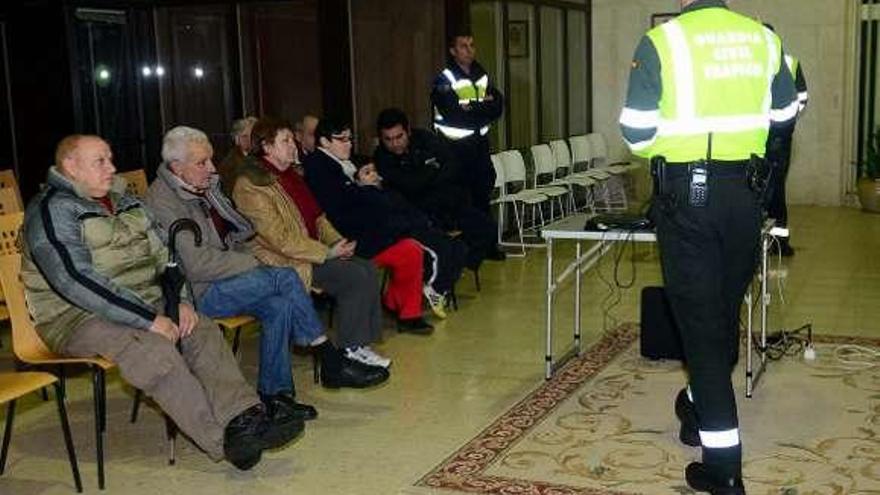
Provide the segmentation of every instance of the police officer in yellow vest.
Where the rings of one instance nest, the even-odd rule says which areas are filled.
[[[772,172],[767,194],[767,212],[769,217],[775,219],[777,226],[787,226],[788,213],[786,203],[786,191],[785,187],[790,163],[794,125],[784,128],[771,128],[767,142],[766,160],[770,163]],[[798,120],[807,105],[809,97],[806,83],[801,64],[796,57],[785,54],[785,66],[790,72],[794,80],[798,102]],[[781,237],[778,242],[771,245],[772,250],[778,250],[782,256],[792,256],[794,251],[789,242],[790,237]],[[772,25],[764,23],[766,27],[773,30]]]
[[[446,66],[435,79],[431,94],[431,100],[434,111],[434,127],[438,134],[445,137],[461,166],[462,174],[461,183],[470,190],[472,205],[488,214],[490,195],[495,179],[495,173],[491,163],[489,142],[487,136],[491,124],[501,116],[503,109],[503,94],[490,83],[488,74],[475,59],[475,49],[472,34],[461,32],[450,36],[448,45],[450,56]]]
[[[790,125],[798,109],[792,77],[784,67],[780,38],[757,22],[728,10],[723,0],[680,0],[682,11],[679,17],[649,31],[636,48],[625,107],[619,118],[625,140],[635,155],[651,158],[656,190],[651,212],[655,222],[667,295],[682,337],[690,384],[676,397],[676,412],[682,423],[679,438],[689,445],[702,447],[702,461],[689,464],[684,473],[689,486],[698,491],[716,494],[745,494],[742,478],[742,457],[736,405],[731,376],[737,353],[739,308],[756,265],[761,225],[760,193],[767,180],[762,157],[769,127]]]

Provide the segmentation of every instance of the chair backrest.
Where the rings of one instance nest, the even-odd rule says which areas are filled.
[[[572,164],[572,157],[567,143],[563,140],[554,140],[549,143],[557,168],[569,168]]]
[[[13,170],[9,169],[4,170],[0,170],[0,190],[11,190],[14,194],[8,191],[5,191],[3,202],[4,202],[4,207],[10,211],[22,211],[24,207],[16,177]],[[14,207],[8,205],[17,205],[17,209]]]
[[[504,166],[501,157],[501,153],[494,153],[490,157],[496,177],[495,176],[494,188],[500,189],[503,193],[505,189],[505,181]]]
[[[535,184],[537,185],[542,178],[544,176],[548,174],[552,177],[555,177],[556,169],[556,163],[550,146],[546,144],[532,145],[530,149],[535,169],[534,174]]]
[[[525,183],[526,179],[526,171],[525,162],[521,154],[518,150],[508,150],[501,153],[500,156],[503,166],[504,171],[505,183]]]
[[[588,135],[593,154],[592,163],[594,167],[606,165],[608,155],[607,146],[604,136],[600,133],[592,133]]]
[[[143,168],[131,171],[118,173],[117,175],[125,179],[127,183],[126,186],[126,192],[140,198],[144,197],[148,188],[148,183],[146,174]]]
[[[16,177],[13,170],[9,169],[0,170],[0,188],[11,188],[18,189],[18,185]]]
[[[23,211],[14,213],[4,214],[0,215],[0,255],[19,254],[18,237],[23,221],[24,215]]]
[[[0,256],[0,281],[2,285],[11,322],[12,330],[12,345],[15,356],[21,361],[27,363],[33,363],[55,358],[55,354],[50,351],[37,332],[27,307],[24,286],[20,278],[21,262],[21,254]]]
[[[17,190],[10,188],[2,188],[0,191],[0,214],[6,214],[23,211],[23,207]]]
[[[587,169],[593,158],[592,146],[587,135],[579,135],[577,136],[572,136],[569,141],[570,141],[572,156],[572,162],[575,164],[583,164]]]

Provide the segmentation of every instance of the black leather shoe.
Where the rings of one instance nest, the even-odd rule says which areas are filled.
[[[422,316],[417,318],[407,319],[399,319],[397,326],[400,333],[410,333],[420,335],[428,335],[432,333],[434,329]]]
[[[745,495],[745,491],[741,476],[726,476],[713,473],[709,467],[702,463],[698,462],[693,462],[686,467],[685,476],[688,486],[699,492],[707,492],[713,495]]]
[[[263,449],[268,450],[278,449],[286,445],[302,433],[304,429],[304,421],[300,416],[296,415],[289,411],[285,412],[278,412],[277,410],[275,415],[271,417],[267,416],[267,427],[261,438]]]
[[[268,417],[272,418],[281,411],[299,417],[304,421],[315,420],[318,416],[318,412],[313,406],[306,404],[297,402],[294,396],[288,393],[281,393],[268,396],[261,394],[261,400],[266,405]]]
[[[700,447],[701,443],[698,426],[699,424],[696,414],[695,407],[688,397],[686,389],[682,389],[677,395],[675,403],[675,412],[677,417],[681,423],[679,434],[680,441],[686,445],[693,447]]]
[[[237,468],[241,470],[249,470],[260,461],[263,448],[263,438],[269,426],[263,405],[257,405],[246,410],[231,420],[224,429],[224,452],[226,459]]]
[[[339,388],[343,387],[356,388],[365,388],[377,385],[384,382],[389,378],[390,374],[387,369],[380,367],[366,365],[349,359],[345,357],[341,357],[338,368],[335,369],[322,363],[321,374],[321,383],[326,388]]]

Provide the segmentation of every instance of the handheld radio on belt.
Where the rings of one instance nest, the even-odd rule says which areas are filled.
[[[689,205],[695,207],[705,207],[708,201],[709,183],[708,184],[709,172],[708,164],[711,163],[712,147],[712,133],[708,133],[708,140],[707,155],[706,159],[699,160],[694,162],[689,165]]]

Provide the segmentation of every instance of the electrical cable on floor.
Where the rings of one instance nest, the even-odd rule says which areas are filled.
[[[603,331],[608,331],[609,329],[617,326],[617,318],[611,314],[611,309],[617,305],[621,297],[618,293],[616,285],[604,275],[601,268],[603,264],[604,256],[595,264],[593,269],[598,277],[606,286],[608,290],[608,294],[602,299],[600,306],[602,310],[603,320]],[[604,235],[602,237],[599,242],[605,242]]]
[[[808,323],[800,327],[790,331],[782,330],[768,334],[766,340],[766,357],[772,361],[776,361],[781,359],[786,356],[791,357],[805,354],[809,350],[813,350],[812,337],[812,324]],[[753,346],[757,352],[761,352],[761,345],[760,336],[753,333]],[[806,335],[801,334],[805,331]]]
[[[622,289],[628,289],[634,286],[636,280],[635,237],[636,230],[628,230],[622,242],[614,242],[611,247],[613,260],[612,279],[607,278],[601,271],[602,260],[594,267],[598,277],[608,287],[608,294],[603,298],[601,305],[603,316],[603,330],[606,331],[619,325],[619,320],[610,312],[622,302]],[[621,282],[620,266],[628,245],[631,253],[630,258],[631,272],[630,281]]]

